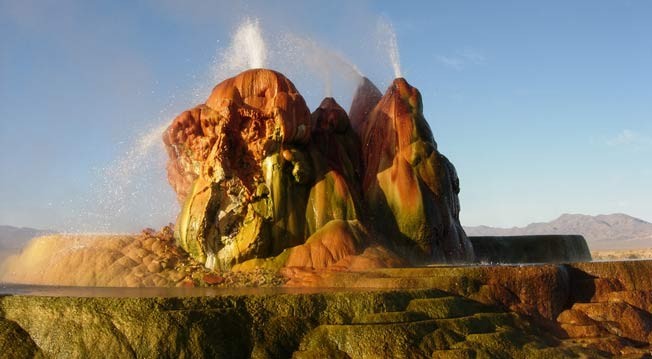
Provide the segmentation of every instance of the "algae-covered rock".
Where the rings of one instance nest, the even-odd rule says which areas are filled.
[[[317,355],[356,358],[400,357],[405,358],[537,358],[574,358],[589,355],[597,358],[606,356],[577,346],[562,347],[560,342],[534,326],[525,318],[513,313],[504,313],[495,308],[480,305],[460,311],[460,302],[453,297],[436,297],[430,298],[416,298],[410,301],[404,312],[390,312],[371,314],[356,317],[352,324],[326,324],[318,326],[303,338],[296,357],[313,357]],[[415,310],[428,311],[430,318],[419,315]]]
[[[473,249],[459,222],[459,181],[454,167],[446,157],[439,153],[432,133],[423,115],[421,94],[400,77],[394,81],[385,94],[363,120],[358,120],[356,129],[361,139],[364,171],[362,185],[367,206],[371,211],[373,222],[386,237],[394,248],[406,256],[423,261],[455,262],[473,260]],[[355,100],[352,109],[356,109],[356,117],[365,117],[357,114],[365,112],[366,105],[375,99],[373,95]],[[361,94],[374,94],[373,90],[360,90]],[[361,87],[371,88],[365,81]]]
[[[591,255],[585,239],[579,235],[530,235],[526,236],[475,236],[469,237],[474,249],[476,262],[485,263],[557,263],[587,261],[591,261]]]
[[[211,268],[229,268],[235,263],[249,259],[267,256],[288,246],[300,244],[304,233],[300,218],[304,212],[298,210],[305,205],[307,188],[303,188],[298,173],[308,177],[311,172],[299,156],[293,161],[284,159],[280,154],[282,145],[291,146],[305,142],[310,132],[309,113],[304,101],[289,80],[274,71],[261,70],[247,72],[225,81],[216,87],[206,103],[177,117],[164,134],[164,139],[170,158],[168,165],[168,177],[184,206],[177,220],[175,236],[179,244],[195,258]],[[284,237],[284,243],[270,241],[273,233]],[[285,175],[286,166],[292,166],[297,178]],[[296,195],[293,202],[290,193]]]
[[[169,153],[168,176],[183,206],[175,228],[176,241],[194,258],[211,268],[223,270],[261,266],[277,269],[283,266],[301,266],[309,268],[324,268],[360,253],[371,243],[364,216],[360,186],[361,164],[359,138],[353,130],[346,112],[331,98],[326,98],[311,116],[303,99],[291,82],[281,74],[270,70],[259,69],[246,71],[217,85],[206,103],[183,113],[175,119],[163,137]]]
[[[175,228],[177,241],[190,255],[210,268],[225,270],[263,265],[267,267],[300,266],[319,268],[344,264],[389,266],[401,262],[393,252],[397,252],[410,260],[460,261],[473,259],[472,249],[459,223],[459,180],[451,163],[438,152],[431,132],[422,114],[420,94],[401,79],[396,80],[384,98],[368,79],[362,82],[351,108],[351,117],[331,98],[325,98],[312,115],[293,84],[280,73],[262,68],[244,72],[217,85],[206,102],[178,116],[163,135],[169,157],[168,178],[183,206]],[[368,262],[353,260],[370,246],[382,247],[386,254]],[[331,221],[350,226],[348,233],[355,236],[339,239],[327,233]],[[312,237],[332,238],[327,242]]]
[[[582,286],[589,290],[594,282],[580,281],[579,264],[524,266],[449,266],[375,269],[365,272],[311,271],[324,276],[311,284],[322,287],[318,290],[281,288],[271,290],[229,291],[193,292],[180,288],[154,292],[104,289],[94,293],[99,297],[74,298],[84,290],[73,288],[36,289],[41,296],[12,295],[0,298],[0,319],[15,324],[10,331],[27,334],[47,357],[98,357],[107,353],[117,353],[122,357],[252,357],[263,358],[292,357],[303,358],[336,357],[351,358],[390,357],[561,358],[597,358],[624,355],[643,357],[650,349],[652,315],[647,305],[648,292],[641,287],[615,287],[596,296],[574,297],[572,293]],[[588,269],[606,279],[628,283],[631,264],[594,263]],[[50,291],[65,297],[48,297]],[[326,286],[343,288],[325,290]]]
[[[325,225],[328,221],[337,219],[348,220],[362,220],[361,195],[359,182],[361,169],[360,144],[358,137],[352,129],[346,112],[337,104],[333,98],[325,98],[320,105],[311,115],[312,129],[312,135],[310,147],[310,156],[312,160],[312,165],[316,178],[311,190],[306,213],[308,233],[312,234]]]
[[[491,309],[480,303],[460,297],[452,296],[446,296],[448,297],[435,298],[412,300],[406,310],[414,312],[421,313],[432,319],[452,318],[459,317],[470,316],[478,312],[491,311]]]
[[[36,358],[43,358],[41,350],[34,342],[27,332],[21,328],[18,324],[10,320],[7,320],[0,317],[0,357],[9,359]]]
[[[4,322],[14,323],[12,331],[29,334],[47,357],[88,358],[120,357],[126,358],[244,358],[253,356],[274,358],[289,357],[298,349],[300,341],[309,331],[322,324],[348,324],[358,314],[404,309],[409,300],[430,296],[433,291],[345,292],[302,294],[273,294],[158,297],[129,297],[129,293],[142,296],[142,292],[121,291],[122,297],[102,297],[0,296],[0,344]],[[19,349],[25,343],[8,341],[8,352]],[[178,290],[178,294],[189,294]]]
[[[102,298],[8,297],[0,299],[0,304],[7,318],[13,318],[39,345],[46,357],[61,358],[193,358],[242,357],[251,347],[251,339],[247,330],[245,314],[229,306],[229,302],[211,310],[178,304],[176,300],[161,301],[154,298]]]
[[[310,115],[304,100],[290,81],[279,73],[268,70],[250,70],[217,85],[205,103],[177,117],[163,136],[170,158],[168,165],[168,177],[184,207],[177,220],[175,236],[180,245],[194,257],[210,268],[229,269],[235,264],[250,259],[276,255],[286,248],[303,243],[305,236],[305,209],[308,198],[309,183],[314,176],[307,153],[302,147],[310,139]]]

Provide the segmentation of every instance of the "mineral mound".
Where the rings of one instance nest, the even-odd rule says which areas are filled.
[[[421,259],[427,261],[433,260],[441,262],[454,261],[470,261],[474,259],[472,246],[459,222],[460,205],[458,200],[459,182],[454,166],[446,157],[439,153],[431,130],[423,115],[421,95],[417,89],[411,86],[403,78],[397,78],[391,85],[385,94],[357,126],[359,136],[364,144],[362,151],[364,171],[362,182],[363,191],[370,213],[381,233],[389,235],[394,246],[403,255],[416,255]],[[352,109],[368,107],[360,105],[356,98]],[[375,96],[363,96],[362,101],[373,101]],[[374,90],[365,90],[357,94],[373,94]],[[364,81],[363,86],[373,86],[370,82]]]
[[[280,73],[265,68],[246,71],[217,85],[205,103],[180,114],[167,129],[163,139],[169,155],[168,178],[182,206],[175,228],[175,239],[190,255],[210,268],[223,270],[254,267],[299,267],[319,269],[330,267],[359,268],[394,266],[418,262],[448,262],[473,260],[473,249],[459,222],[459,182],[453,165],[439,153],[431,131],[423,116],[420,93],[403,79],[396,79],[383,97],[369,79],[363,81],[352,104],[351,117],[331,98],[326,98],[312,114],[292,82]]]

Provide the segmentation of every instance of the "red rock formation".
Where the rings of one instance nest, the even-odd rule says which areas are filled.
[[[208,177],[236,175],[242,181],[251,196],[254,189],[255,176],[260,173],[260,164],[267,154],[279,150],[279,145],[304,144],[310,139],[310,114],[305,102],[292,83],[282,75],[270,70],[249,70],[225,81],[215,87],[205,104],[184,112],[176,118],[165,133],[163,138],[170,158],[168,162],[168,179],[177,193],[179,199],[182,203],[190,190],[191,185],[203,169]],[[220,163],[225,173],[215,173],[215,165],[206,164],[207,160]]]
[[[282,256],[283,260],[273,261],[274,265],[324,267],[336,265],[346,258],[360,254],[370,245],[387,247],[384,254],[397,250],[421,260],[455,260],[472,259],[472,251],[458,221],[457,176],[451,163],[436,151],[436,144],[421,112],[420,94],[402,79],[398,79],[383,98],[370,81],[364,79],[352,106],[353,126],[344,110],[331,98],[326,98],[311,116],[303,99],[291,82],[281,74],[270,70],[259,69],[246,71],[217,85],[205,103],[179,115],[165,133],[164,140],[169,155],[168,177],[183,207],[177,221],[175,237],[181,246],[195,258],[209,267],[227,269],[250,259]],[[378,229],[386,238],[378,242],[368,237]],[[373,215],[365,213],[362,192]],[[356,127],[363,135],[363,151]],[[348,258],[346,263],[364,263]]]
[[[459,222],[459,182],[454,167],[447,158],[439,153],[431,131],[423,115],[420,92],[400,77],[394,82],[366,118],[357,120],[359,133],[361,137],[364,174],[361,182],[367,205],[372,211],[373,220],[381,232],[387,235],[398,250],[424,261],[473,261],[473,249]],[[369,96],[362,95],[354,100],[352,108],[358,117],[375,99],[374,90],[366,81],[358,92]]]
[[[201,125],[202,109],[206,112],[203,117],[207,118],[208,114],[211,110],[205,106],[199,106],[184,112],[177,117],[163,135],[163,139],[169,158],[167,165],[168,180],[177,194],[178,202],[183,203],[189,192],[190,187],[199,174],[193,167],[195,163],[201,163],[208,157],[208,153],[215,142],[204,135],[204,130]]]
[[[169,154],[168,177],[184,207],[176,225],[178,242],[194,257],[212,267],[217,265],[228,268],[233,262],[278,253],[283,249],[303,242],[304,230],[298,218],[304,214],[304,204],[288,205],[289,196],[308,191],[301,186],[307,181],[311,171],[295,147],[305,145],[310,137],[310,114],[305,102],[292,83],[282,75],[270,70],[259,69],[246,71],[217,85],[205,103],[183,113],[174,120],[163,137]],[[281,237],[285,240],[272,242],[268,239],[270,230],[275,237]],[[284,174],[289,167],[290,177]],[[276,219],[269,229],[269,221]]]
[[[570,282],[572,306],[557,317],[557,321],[566,335],[570,338],[591,347],[617,354],[626,354],[630,351],[637,351],[636,347],[649,348],[652,343],[652,274],[652,261],[616,261],[612,262],[597,262],[575,263],[570,266]]]
[[[365,225],[359,222],[361,214],[359,140],[351,128],[347,114],[332,98],[326,99],[311,117],[303,99],[289,80],[279,73],[268,70],[249,70],[216,86],[206,103],[182,114],[174,120],[164,136],[169,155],[168,176],[184,206],[177,222],[175,238],[194,257],[210,267],[226,269],[250,259],[275,257],[290,249],[279,265],[304,265],[317,268],[333,265],[348,256],[355,255],[367,246],[368,238]]]
[[[361,164],[360,150],[361,145],[358,137],[351,127],[349,119],[346,113],[333,98],[328,97],[324,99],[320,105],[311,115],[312,120],[312,136],[311,143],[315,148],[325,159],[322,172],[326,170],[334,170],[345,178],[348,184],[357,196],[360,191],[360,178],[362,169]],[[318,159],[315,164],[320,164]]]
[[[349,116],[351,123],[351,125],[356,133],[360,136],[364,132],[364,128],[367,118],[367,117],[378,103],[382,97],[382,93],[378,89],[368,78],[362,77],[353,99],[349,112]]]

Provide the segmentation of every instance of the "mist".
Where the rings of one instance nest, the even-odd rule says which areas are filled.
[[[69,1],[60,6],[54,3],[38,6],[32,3],[10,2],[4,5],[14,23],[28,38],[41,39],[36,51],[54,53],[47,65],[52,71],[44,71],[42,88],[48,96],[48,117],[36,119],[44,125],[20,129],[34,138],[38,145],[25,150],[19,159],[3,155],[2,162],[15,168],[17,172],[3,178],[3,182],[19,182],[20,189],[6,200],[16,205],[0,208],[0,222],[67,232],[134,232],[146,227],[158,227],[174,221],[179,208],[172,190],[167,182],[165,166],[167,158],[161,139],[162,133],[180,111],[204,101],[216,84],[248,68],[266,67],[282,72],[295,83],[312,111],[324,97],[334,96],[343,108],[348,108],[361,75],[366,75],[382,87],[391,81],[396,70],[392,65],[396,60],[396,35],[387,33],[389,20],[372,10],[367,2],[346,3],[319,13],[311,6],[298,1],[282,8],[259,2],[237,2],[231,3],[195,2],[191,6],[174,2],[145,2],[158,21],[180,29],[178,36],[167,37],[167,44],[142,46],[147,34],[140,19],[105,8],[106,12],[87,14],[84,2]],[[147,53],[161,47],[168,48],[165,68]],[[9,136],[19,129],[9,126],[3,130],[3,144],[22,146]],[[15,72],[6,77],[13,83],[22,81]],[[47,133],[34,133],[40,127],[55,127]],[[187,33],[201,33],[199,38],[183,37]],[[56,18],[48,17],[48,10],[62,15]],[[172,73],[166,70],[170,65],[182,70]],[[91,24],[102,24],[104,29],[97,29]],[[193,48],[201,48],[200,52],[187,51]],[[29,179],[20,183],[20,177]]]

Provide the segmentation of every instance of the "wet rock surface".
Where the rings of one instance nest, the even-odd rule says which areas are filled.
[[[175,227],[175,237],[180,246],[195,259],[212,269],[222,269],[263,267],[272,269],[293,266],[317,269],[363,264],[384,267],[399,263],[437,260],[445,262],[473,260],[473,250],[459,223],[459,180],[451,163],[437,151],[436,144],[422,113],[420,94],[403,79],[397,79],[383,97],[367,78],[362,83],[352,104],[350,116],[331,98],[326,98],[312,114],[293,84],[281,74],[270,70],[258,69],[244,72],[217,85],[205,103],[179,115],[166,131],[163,138],[169,155],[168,178],[183,206]],[[381,256],[364,254],[371,246],[383,252]]]
[[[178,116],[163,135],[169,156],[168,177],[183,207],[175,225],[134,235],[56,235],[37,238],[6,266],[1,281],[51,285],[111,287],[181,287],[174,290],[204,289],[193,287],[279,288],[332,288],[324,292],[296,293],[255,292],[120,297],[120,292],[93,297],[31,295],[0,295],[0,352],[22,357],[144,357],[363,358],[367,357],[506,358],[646,357],[652,343],[652,261],[526,265],[409,267],[415,264],[487,261],[511,262],[537,258],[590,259],[584,239],[572,238],[560,245],[525,240],[501,242],[486,238],[474,249],[459,223],[459,180],[452,164],[440,152],[423,114],[420,93],[403,79],[396,79],[383,96],[368,79],[362,82],[348,114],[330,97],[311,114],[292,82],[274,70],[249,70],[216,86],[206,102]]]
[[[146,230],[137,235],[51,235],[35,238],[18,256],[10,257],[4,266],[4,273],[0,273],[0,282],[61,286],[107,287],[170,287],[181,286],[185,287],[206,286],[230,287],[265,286],[278,286],[287,280],[277,274],[262,268],[257,268],[247,272],[217,272],[209,270],[189,256],[175,244],[171,227],[167,226],[158,231]]]
[[[344,292],[245,296],[229,295],[208,297],[164,298],[86,298],[14,296],[0,297],[0,309],[4,317],[20,325],[47,357],[85,358],[104,357],[107,353],[124,358],[184,357],[203,358],[241,358],[390,357],[425,358],[463,352],[473,356],[529,358],[536,357],[575,357],[579,355],[602,357],[602,353],[576,345],[567,345],[533,326],[526,317],[485,306],[470,300],[436,290],[404,290],[398,291]]]
[[[652,260],[635,260],[633,261],[595,262],[578,263],[570,266],[571,292],[570,308],[560,314],[557,319],[565,335],[572,341],[604,350],[617,355],[652,355],[652,284],[651,280],[652,268]]]
[[[476,262],[488,264],[495,263],[558,263],[584,261],[590,261],[592,257],[585,239],[579,235],[528,235],[526,236],[473,236],[469,237],[474,249]]]
[[[361,139],[364,173],[362,177],[362,188],[372,220],[392,248],[404,256],[427,262],[468,262],[474,259],[473,248],[459,222],[459,181],[454,167],[450,161],[438,151],[434,137],[423,115],[421,95],[417,89],[411,86],[403,78],[397,78],[390,86],[385,94],[363,120],[358,120],[357,132]],[[360,99],[354,99],[353,109],[366,108],[365,104],[376,99],[374,95],[362,96],[374,92],[365,81],[362,86],[369,89],[359,91]]]
[[[27,332],[16,323],[13,321],[0,317],[0,355],[5,358],[42,358],[44,357],[42,352]]]
[[[189,285],[242,288],[247,282],[251,290],[230,292],[204,292],[205,288],[172,288],[171,294],[142,292],[139,297],[108,288],[94,297],[76,298],[77,293],[44,289],[33,291],[36,295],[0,295],[0,341],[11,348],[19,343],[8,339],[20,336],[35,342],[19,349],[48,356],[93,357],[89,343],[128,357],[182,356],[205,357],[347,357],[353,358],[398,356],[413,357],[549,357],[562,358],[627,356],[646,357],[652,349],[652,289],[647,280],[652,274],[652,260],[538,265],[469,266],[441,266],[414,268],[385,268],[362,271],[317,270],[289,266],[282,270],[285,278],[265,277],[271,272],[219,272],[203,270],[190,277]],[[67,330],[82,333],[71,342],[64,334]]]

